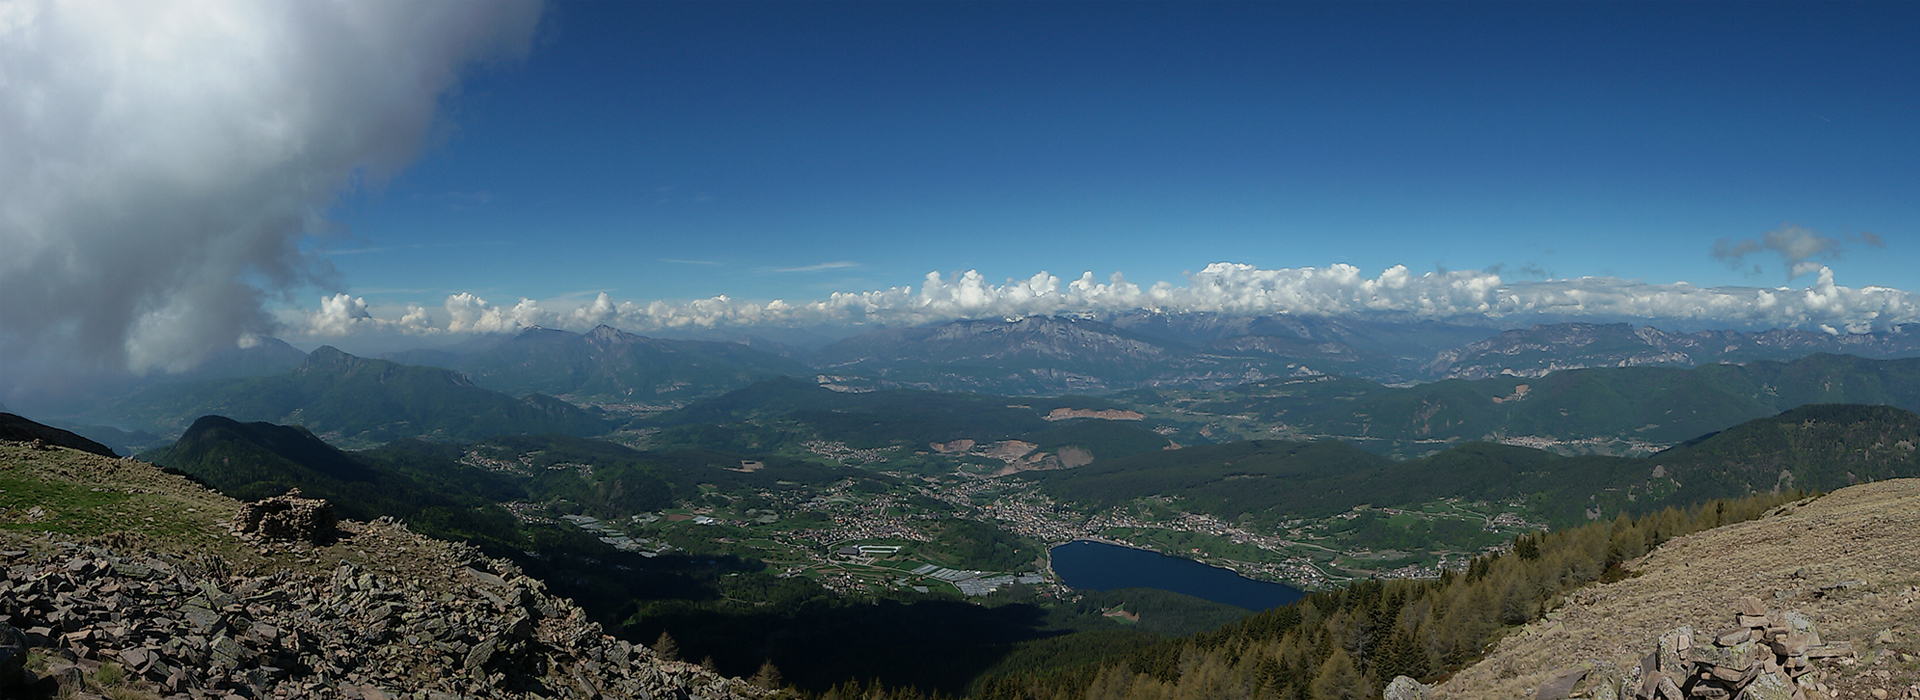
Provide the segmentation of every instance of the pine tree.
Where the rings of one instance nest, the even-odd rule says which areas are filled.
[[[754,675],[750,678],[750,682],[756,686],[768,690],[776,690],[783,686],[783,679],[781,674],[769,658],[762,665]]]
[[[1373,676],[1380,681],[1388,681],[1396,676],[1403,675],[1418,679],[1428,674],[1428,660],[1425,651],[1420,648],[1411,632],[1400,628],[1389,636],[1381,646],[1374,662]]]
[[[659,657],[665,660],[674,661],[680,661],[680,651],[676,641],[664,629],[652,647],[654,653]]]
[[[1360,674],[1349,655],[1342,649],[1336,647],[1323,663],[1311,684],[1311,697],[1315,700],[1370,700],[1373,696],[1364,677]]]

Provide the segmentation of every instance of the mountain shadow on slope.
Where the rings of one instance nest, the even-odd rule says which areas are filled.
[[[78,450],[107,457],[117,457],[114,451],[106,446],[70,431],[39,423],[12,413],[0,412],[0,440],[27,442],[39,440],[45,443]]]
[[[425,533],[483,543],[517,543],[521,540],[512,517],[491,499],[512,493],[511,485],[492,474],[447,460],[434,463],[431,469],[415,471],[340,451],[299,426],[281,426],[263,422],[243,423],[219,416],[199,418],[175,444],[139,455],[140,459],[186,474],[230,496],[246,501],[284,494],[289,488],[299,488],[305,495],[329,500],[341,516],[365,521],[388,515],[412,521]]]
[[[609,426],[593,414],[552,397],[536,394],[518,398],[481,388],[459,372],[356,357],[324,345],[312,352],[296,370],[280,375],[159,385],[148,388],[102,412],[98,422],[138,426],[161,432],[179,431],[201,415],[217,414],[240,420],[303,425],[322,438],[349,445],[370,445],[397,439],[419,437],[443,440],[476,440],[495,435],[521,433],[603,434]]]

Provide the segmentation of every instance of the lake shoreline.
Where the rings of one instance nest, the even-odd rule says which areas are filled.
[[[1287,604],[1304,597],[1305,591],[1295,586],[1245,577],[1234,570],[1127,544],[1094,538],[1078,538],[1047,549],[1047,572],[1064,585],[1075,590],[1105,590],[1134,587],[1153,588],[1192,596],[1258,611]],[[1062,553],[1068,554],[1063,566]]]

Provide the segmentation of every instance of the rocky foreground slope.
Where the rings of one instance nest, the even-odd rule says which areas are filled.
[[[506,561],[486,557],[473,548],[417,535],[398,522],[346,523],[320,542],[277,542],[236,534],[230,522],[240,504],[145,463],[94,455],[40,443],[0,442],[0,697],[229,698],[749,698],[766,697],[767,691],[605,635],[582,611]]]
[[[1635,669],[1649,653],[1673,647],[1682,628],[1696,630],[1693,657],[1704,658],[1732,647],[1717,643],[1739,621],[1729,611],[1767,613],[1747,617],[1760,621],[1796,612],[1814,625],[1826,643],[1847,645],[1849,653],[1812,659],[1800,697],[1867,698],[1920,698],[1920,479],[1896,479],[1846,488],[1806,502],[1785,506],[1771,516],[1670,540],[1648,556],[1627,564],[1636,577],[1577,590],[1566,605],[1503,639],[1484,659],[1433,689],[1428,698],[1506,698],[1565,697],[1553,682],[1579,669]],[[1607,695],[1591,688],[1587,698]],[[1770,697],[1756,692],[1738,697]]]

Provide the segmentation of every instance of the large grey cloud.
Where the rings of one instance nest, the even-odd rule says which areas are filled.
[[[1862,244],[1869,247],[1884,248],[1884,243],[1880,237],[1870,232],[1863,232],[1850,236],[1845,240],[1828,236],[1802,226],[1787,224],[1756,239],[1734,239],[1724,238],[1716,240],[1711,249],[1712,256],[1726,263],[1733,269],[1742,269],[1750,256],[1768,251],[1778,254],[1790,280],[1809,274],[1816,274],[1824,267],[1823,263],[1838,260],[1849,242]],[[1763,271],[1760,265],[1754,263],[1747,272],[1757,275]]]
[[[200,0],[196,2],[85,0],[0,0],[0,257],[0,358],[14,371],[177,368],[191,364],[211,348],[275,328],[264,308],[289,289],[327,280],[330,268],[300,252],[302,237],[325,229],[323,214],[343,189],[379,182],[413,159],[433,126],[442,98],[476,60],[519,57],[528,49],[542,10],[536,1],[410,2]]]
[[[748,302],[723,296],[682,303],[617,301],[604,293],[585,305],[549,308],[524,297],[512,305],[496,305],[470,293],[452,295],[439,315],[415,305],[389,319],[376,318],[361,301],[339,294],[307,317],[310,337],[331,337],[326,329],[423,335],[509,331],[534,325],[583,329],[602,323],[637,331],[881,323],[894,325],[1041,314],[1114,314],[1145,310],[1243,315],[1288,314],[1495,322],[1513,324],[1579,319],[1700,327],[1787,327],[1858,333],[1920,321],[1920,294],[1883,287],[1848,288],[1835,283],[1831,269],[1819,268],[1814,283],[1800,288],[1698,287],[1686,283],[1654,284],[1608,277],[1509,282],[1489,270],[1415,273],[1400,265],[1370,276],[1352,265],[1272,269],[1233,263],[1213,263],[1180,284],[1161,282],[1142,287],[1116,273],[1102,282],[1089,273],[1068,281],[1047,273],[996,284],[974,271],[953,275],[927,274],[919,286],[837,294],[809,302]],[[357,321],[338,320],[356,314]]]

